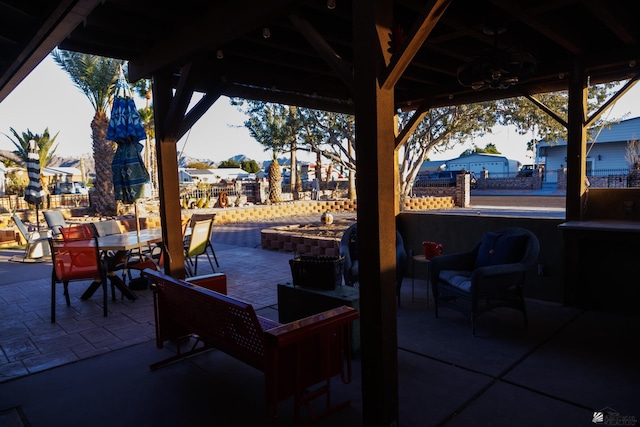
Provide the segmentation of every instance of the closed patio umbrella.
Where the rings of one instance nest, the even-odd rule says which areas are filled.
[[[36,221],[38,232],[39,230],[39,223],[38,212],[39,206],[45,198],[45,192],[42,186],[41,180],[40,161],[37,145],[35,140],[31,139],[29,143],[27,160],[26,164],[28,173],[29,181],[28,185],[25,191],[25,196],[24,198],[27,203],[35,205],[36,213]]]
[[[143,196],[144,187],[149,181],[149,174],[144,164],[141,154],[143,146],[139,141],[146,139],[146,134],[141,122],[140,116],[136,108],[130,87],[120,66],[106,139],[114,141],[118,145],[112,163],[112,170],[115,198],[126,204],[134,204],[136,219],[136,229],[139,231],[138,214],[136,201]]]

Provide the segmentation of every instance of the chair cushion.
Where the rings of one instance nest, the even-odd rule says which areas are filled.
[[[450,285],[458,288],[466,292],[470,292],[471,286],[471,282],[470,277],[472,272],[468,271],[442,270],[439,275],[439,278]]]
[[[475,262],[475,268],[494,265],[518,262],[522,258],[524,250],[526,246],[528,236],[523,234],[504,234],[492,232],[485,232],[478,251]]]
[[[357,280],[359,276],[359,264],[358,260],[354,260],[349,271],[350,272],[350,276]]]

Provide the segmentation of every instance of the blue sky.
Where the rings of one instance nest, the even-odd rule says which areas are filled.
[[[4,134],[10,134],[11,127],[20,133],[28,129],[35,133],[41,133],[48,127],[51,134],[59,133],[57,154],[61,156],[78,156],[92,153],[90,124],[93,116],[93,109],[87,98],[71,82],[70,77],[48,56],[0,105],[0,149],[13,150],[14,146]],[[241,153],[257,161],[270,159],[270,152],[265,152],[260,144],[251,138],[243,126],[244,116],[235,107],[230,106],[227,98],[220,98],[178,143],[178,150],[191,157],[221,161]],[[494,143],[505,156],[523,163],[533,163],[526,153],[526,142],[532,135],[519,135],[512,128],[498,127],[492,133],[443,153],[431,154],[431,160],[443,160],[456,157],[473,143],[482,148],[488,143]],[[618,102],[609,114],[613,117],[620,117],[629,112],[628,118],[640,116],[640,84],[638,84]],[[300,153],[299,158],[312,161],[314,157]],[[137,101],[142,108],[144,103],[141,99]]]

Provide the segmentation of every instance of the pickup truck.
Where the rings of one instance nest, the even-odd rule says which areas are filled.
[[[85,184],[86,183],[80,182],[61,182],[57,184],[56,194],[88,194],[88,189]]]

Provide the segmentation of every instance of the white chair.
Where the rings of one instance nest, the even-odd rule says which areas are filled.
[[[49,231],[42,233],[36,231],[32,232],[29,232],[24,224],[15,212],[11,217],[25,241],[26,241],[26,246],[24,255],[22,261],[43,259],[45,257],[50,257],[51,253],[48,240],[51,235]]]

